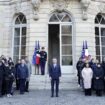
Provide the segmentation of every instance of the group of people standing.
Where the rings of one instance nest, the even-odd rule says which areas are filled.
[[[16,66],[14,63],[11,57],[7,58],[3,55],[0,58],[0,97],[4,96],[2,95],[7,95],[7,97],[12,97],[12,96],[14,93],[14,83],[16,83],[16,90],[20,90],[20,94],[24,94],[24,92],[28,92],[29,90],[28,91],[29,87],[29,83],[31,72],[31,65],[28,59],[28,57],[24,58],[26,59],[20,59],[22,60],[19,59],[16,64]]]
[[[90,61],[85,59],[81,59],[81,57],[77,63],[76,67],[77,67],[78,84],[83,88],[86,96],[90,96],[92,95],[92,91],[95,91],[97,96],[102,96],[102,94],[105,90],[105,58],[104,60],[101,64],[99,61],[100,60],[91,59]]]

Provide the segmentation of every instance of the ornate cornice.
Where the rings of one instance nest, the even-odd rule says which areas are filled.
[[[68,7],[69,3],[71,0],[49,0],[54,8],[59,12],[61,12],[66,8]]]
[[[34,20],[38,20],[39,19],[39,15],[38,11],[39,13],[40,4],[44,2],[42,1],[46,1],[45,0],[11,0],[10,4],[11,3],[12,5],[12,3],[16,5],[15,8],[16,12],[18,13],[21,9],[21,4],[22,2],[26,2],[29,1],[29,2],[31,5],[33,13],[33,18]],[[88,9],[92,1],[93,2],[99,2],[99,5],[98,3],[100,11],[103,12],[105,11],[105,0],[75,0],[78,1],[81,3],[82,13],[82,18],[83,20],[87,20],[88,18]],[[49,1],[52,5],[52,6],[56,11],[61,12],[66,9],[71,1],[74,1],[72,0],[49,0]]]

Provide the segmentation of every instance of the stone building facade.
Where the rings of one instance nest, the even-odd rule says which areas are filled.
[[[51,62],[52,57],[56,57],[58,58],[58,62],[60,63],[62,67],[63,73],[75,73],[75,65],[77,61],[81,54],[82,46],[84,40],[87,40],[89,52],[92,57],[96,57],[101,60],[104,57],[105,53],[105,40],[104,42],[105,36],[105,0],[0,0],[0,55],[4,55],[13,57],[14,59],[15,60],[22,57],[27,56],[29,56],[31,62],[34,51],[35,45],[35,41],[39,41],[40,45],[41,46],[45,46],[46,50],[48,53],[48,62]]]

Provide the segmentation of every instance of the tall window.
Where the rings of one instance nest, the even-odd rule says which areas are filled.
[[[57,12],[53,13],[53,14],[50,19],[49,22],[50,20],[50,24],[53,24],[51,23],[55,24],[59,24],[60,28],[60,53],[61,65],[66,66],[68,66],[73,65],[73,61],[72,48],[72,21],[71,17],[68,13],[64,11],[64,12],[59,13]]]
[[[14,38],[13,53],[13,58],[15,63],[17,59],[24,58],[26,55],[26,36],[27,32],[26,34],[27,30],[26,25],[27,23],[26,18],[23,14],[19,14],[21,15],[18,15],[15,21],[14,28]]]
[[[95,21],[95,32],[96,46],[96,58],[100,60],[101,62],[105,56],[105,14],[102,14],[100,13],[96,16]]]

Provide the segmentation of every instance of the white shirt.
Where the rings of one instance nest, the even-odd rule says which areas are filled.
[[[57,64],[53,64],[54,68],[55,68]]]

